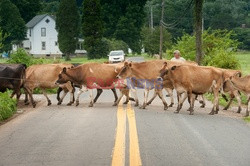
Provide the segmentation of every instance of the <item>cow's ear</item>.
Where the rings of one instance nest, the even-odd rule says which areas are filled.
[[[132,67],[132,62],[130,62],[129,65],[129,67]]]
[[[65,66],[63,69],[63,73],[66,73],[66,69],[67,70]]]
[[[171,70],[175,70],[177,66],[173,66],[172,68],[171,66]]]
[[[62,77],[61,73],[60,75],[59,73],[59,79],[63,78]]]
[[[166,66],[167,66],[167,62],[164,62],[163,65]]]

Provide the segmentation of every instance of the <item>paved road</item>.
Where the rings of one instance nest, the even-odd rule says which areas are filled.
[[[186,110],[187,104],[184,105],[184,109],[178,114],[173,113],[175,106],[167,111],[163,111],[163,106],[158,98],[145,110],[133,107],[133,103],[126,106],[112,107],[113,101],[113,96],[111,91],[106,90],[92,109],[88,107],[88,99],[87,94],[81,96],[81,104],[77,107],[73,106],[69,107],[64,105],[68,100],[67,98],[62,106],[55,105],[54,95],[50,96],[54,105],[47,107],[43,96],[35,96],[36,100],[40,100],[38,109],[31,109],[0,127],[0,166],[17,166],[22,165],[26,166],[55,165],[66,165],[77,166],[82,165],[86,166],[105,165],[137,165],[158,166],[162,165],[177,166],[181,165],[190,166],[202,165],[207,166],[250,166],[250,128],[240,118],[234,117],[224,112],[220,112],[219,115],[212,116],[208,115],[211,105],[204,109],[200,109],[196,104],[195,114],[191,117]],[[141,90],[138,96],[142,97],[143,94]]]

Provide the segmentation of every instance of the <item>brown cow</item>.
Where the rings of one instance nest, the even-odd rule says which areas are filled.
[[[30,94],[30,99],[33,105],[35,108],[34,103],[35,103],[33,98],[32,93],[35,88],[40,88],[43,92],[43,93],[47,100],[49,106],[50,104],[51,106],[51,102],[47,95],[46,91],[44,90],[49,89],[51,89],[59,87],[59,86],[55,84],[58,75],[62,70],[65,67],[70,68],[73,66],[70,64],[44,64],[40,65],[33,65],[27,68],[26,71],[26,77],[25,86]],[[70,103],[67,104],[70,105],[74,102],[73,100],[73,96],[74,90],[70,82],[68,82],[60,86],[63,88],[64,92],[63,96],[57,104],[61,104],[62,100],[66,96],[67,92],[71,92],[71,99]],[[27,100],[26,98],[26,102],[28,102]]]
[[[118,71],[116,70],[119,70],[119,66],[115,65],[104,64],[94,63],[89,63],[81,65],[80,65],[74,68],[68,69],[63,67],[63,71],[59,74],[59,77],[57,81],[55,81],[59,84],[62,84],[66,82],[70,81],[76,84],[85,86],[89,89],[114,89],[114,82]],[[92,90],[90,90],[90,98],[91,100],[89,106],[92,107],[94,102],[93,99]]]
[[[250,75],[248,75],[244,77],[239,77],[236,73],[234,76],[230,77],[229,82],[230,80],[231,85],[238,90],[244,92],[247,96],[247,102],[246,115],[244,116],[249,116],[249,111],[250,103],[249,105],[250,99]]]
[[[222,70],[214,68],[208,67],[196,66],[190,65],[186,65],[174,66],[170,68],[167,67],[167,63],[165,63],[161,71],[160,78],[158,79],[165,79],[165,75],[168,75],[168,77],[172,83],[177,92],[177,97],[179,97],[177,111],[176,109],[175,113],[179,113],[180,110],[184,101],[185,97],[181,99],[180,96],[183,93],[188,96],[190,106],[191,107],[187,110],[190,111],[190,115],[193,115],[194,101],[194,95],[192,94],[199,95],[200,95],[212,90],[214,95],[214,99],[212,111],[209,114],[213,115],[214,113],[218,113],[219,107],[219,102],[218,98],[219,96],[219,92],[222,88],[223,78],[223,74]]]
[[[225,110],[227,110],[230,106],[234,98],[236,98],[238,103],[238,109],[237,113],[240,113],[242,109],[242,106],[240,96],[240,92],[236,89],[232,85],[228,80],[231,76],[237,75],[237,76],[241,77],[242,74],[241,71],[237,70],[226,69],[222,69],[224,73],[224,77],[225,81],[223,85],[223,89],[224,93],[229,93],[230,97],[230,99],[227,105],[224,109]],[[226,100],[227,100],[225,94],[222,94],[223,98]]]
[[[161,64],[163,65],[165,61],[166,60],[152,60],[154,61],[149,61],[138,63],[131,63],[125,62],[124,65],[121,70],[117,76],[117,78],[122,79],[127,81],[127,85],[134,93],[136,104],[135,106],[139,105],[138,104],[138,100],[135,88],[139,88],[144,89],[144,102],[142,106],[143,110],[144,109],[146,108],[149,91],[149,90],[154,89],[155,89],[155,94],[158,94],[164,105],[164,109],[165,111],[168,107],[167,103],[164,98],[162,92],[162,83],[161,83],[157,81],[157,77],[161,68]]]

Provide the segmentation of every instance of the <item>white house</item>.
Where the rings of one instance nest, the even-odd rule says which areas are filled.
[[[27,35],[26,39],[28,39],[22,42],[22,47],[26,49],[29,53],[35,57],[61,57],[62,53],[59,48],[58,43],[58,33],[55,28],[56,26],[55,17],[47,14],[42,14],[44,15],[38,15],[36,16],[26,24],[27,30]],[[81,50],[76,50],[77,55],[78,54],[80,53],[83,54],[87,52],[80,47]],[[83,39],[79,40],[79,44],[76,46],[78,47],[82,45]],[[17,46],[13,46],[13,47],[14,52],[17,48]]]

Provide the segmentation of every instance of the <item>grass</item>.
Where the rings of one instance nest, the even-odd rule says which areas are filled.
[[[244,117],[243,120],[248,123],[250,123],[250,117]]]
[[[238,52],[235,54],[236,58],[240,61],[241,67],[241,69],[244,75],[250,74],[250,51],[246,51],[242,52]]]

